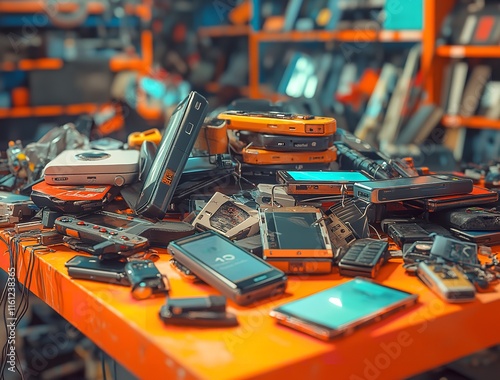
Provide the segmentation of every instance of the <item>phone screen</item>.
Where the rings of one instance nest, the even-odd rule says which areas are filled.
[[[267,227],[267,236],[269,248],[292,249],[326,249],[326,245],[321,232],[321,226],[317,223],[318,218],[317,214],[313,212],[309,213],[279,212],[266,212],[265,215]]]
[[[295,181],[322,182],[353,182],[370,181],[370,178],[369,178],[360,172],[352,171],[287,171],[287,174]]]
[[[415,295],[366,280],[357,278],[326,290],[284,305],[276,309],[276,311],[335,330],[339,329],[366,318],[383,315],[385,311],[396,305],[415,299]]]
[[[250,254],[224,239],[216,235],[208,235],[205,238],[189,240],[181,245],[182,248],[190,253],[190,255],[214,270],[229,280],[236,283],[252,277],[257,277],[262,274],[268,273],[272,268],[268,265],[255,258]]]

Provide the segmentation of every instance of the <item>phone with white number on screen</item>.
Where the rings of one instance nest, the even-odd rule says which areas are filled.
[[[224,295],[239,305],[248,305],[257,300],[282,294],[286,290],[287,276],[280,270],[241,248],[228,239],[213,231],[208,231],[195,235],[170,242],[167,248],[169,253],[179,262],[191,270],[197,277],[218,290]]]

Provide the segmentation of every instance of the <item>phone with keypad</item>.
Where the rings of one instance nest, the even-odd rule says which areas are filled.
[[[344,276],[354,277],[359,276],[375,278],[381,266],[386,262],[389,257],[389,244],[387,241],[368,238],[356,240],[347,250],[340,260],[339,263],[339,273]]]

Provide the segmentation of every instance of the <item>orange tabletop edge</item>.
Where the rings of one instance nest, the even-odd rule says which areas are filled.
[[[492,292],[479,294],[474,302],[455,305],[444,303],[416,278],[406,274],[399,261],[389,262],[381,270],[375,281],[419,294],[419,301],[417,305],[357,331],[351,335],[328,342],[322,341],[278,324],[269,316],[269,311],[276,306],[330,287],[347,280],[335,273],[328,275],[290,276],[286,294],[279,298],[262,301],[251,307],[241,307],[229,302],[228,309],[238,315],[239,326],[230,328],[206,328],[167,326],[160,320],[158,312],[166,299],[160,298],[138,301],[132,298],[128,287],[68,278],[64,263],[78,253],[63,246],[58,246],[50,253],[32,253],[30,248],[26,249],[18,266],[18,275],[24,280],[29,257],[33,255],[35,262],[31,291],[131,372],[141,378],[149,378],[152,374],[180,378],[226,379],[275,378],[285,376],[350,379],[354,380],[374,378],[404,378],[438,366],[500,342],[500,330],[491,327],[490,321],[500,314],[500,284]],[[156,266],[170,278],[172,297],[200,296],[218,293],[207,285],[189,283],[175,272],[168,263],[169,255],[160,249],[161,257]],[[0,267],[7,271],[9,265],[8,250],[0,255]]]

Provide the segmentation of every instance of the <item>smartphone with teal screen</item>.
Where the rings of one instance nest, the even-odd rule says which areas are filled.
[[[409,307],[417,303],[418,295],[381,284],[365,278],[358,277],[320,292],[285,304],[274,309],[269,314],[282,324],[324,340],[329,340],[333,338],[348,334],[367,324],[377,321],[398,311]]]
[[[281,170],[277,172],[277,181],[286,186],[285,189],[288,194],[294,194],[298,195],[303,194],[337,195],[344,194],[352,194],[353,188],[353,184],[357,182],[362,182],[371,180],[368,176],[358,171],[291,171]]]

